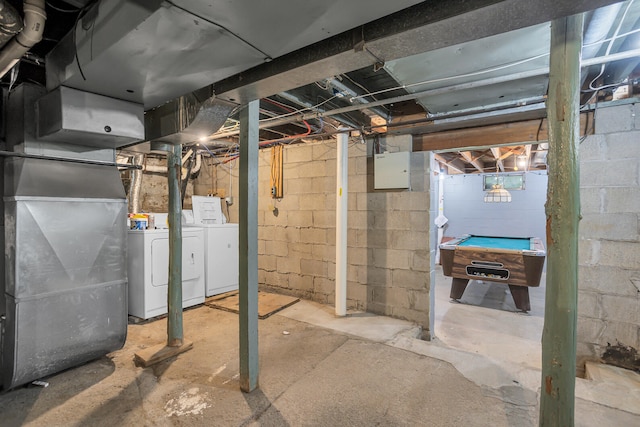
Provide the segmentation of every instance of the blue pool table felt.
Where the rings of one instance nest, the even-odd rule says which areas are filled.
[[[516,250],[530,250],[530,239],[526,238],[506,238],[494,237],[472,236],[457,245],[459,246],[465,246],[489,248]]]

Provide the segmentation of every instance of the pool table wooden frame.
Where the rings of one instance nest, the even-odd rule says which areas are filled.
[[[526,312],[531,310],[528,287],[535,287],[539,286],[546,254],[541,238],[530,238],[530,250],[501,249],[475,246],[460,246],[459,244],[474,236],[466,235],[440,244],[440,257],[444,275],[453,277],[450,298],[454,300],[460,300],[470,279],[503,283],[508,285],[517,308]]]

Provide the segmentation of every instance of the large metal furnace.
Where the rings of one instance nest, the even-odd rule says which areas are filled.
[[[4,161],[4,279],[0,285],[0,314],[2,318],[0,338],[1,362],[0,388],[9,389],[99,357],[123,346],[126,336],[127,316],[126,220],[127,208],[125,194],[115,162],[115,147],[143,137],[143,109],[135,104],[64,88],[48,94],[41,87],[25,84],[15,89],[8,97],[6,141],[9,150]]]

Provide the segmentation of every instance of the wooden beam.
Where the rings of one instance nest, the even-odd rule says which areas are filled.
[[[580,58],[582,43],[583,15],[576,15],[552,21],[551,35],[548,114],[550,122],[549,175],[546,209],[547,225],[547,273],[544,324],[542,338],[542,365],[541,394],[539,426],[565,426],[570,427],[574,426],[575,396],[578,263],[578,228],[580,211],[579,140],[579,114]]]
[[[491,151],[493,155],[496,160],[497,169],[502,172],[504,172],[504,165],[501,158],[501,149],[498,147],[493,147],[492,146]]]
[[[466,169],[464,164],[459,158],[455,158],[450,160],[438,153],[434,153],[434,158],[439,162],[445,166],[454,170],[460,173],[466,173]]]
[[[464,152],[460,152],[460,153],[465,160],[469,163],[473,165],[480,173],[484,173],[484,165],[478,159],[473,157],[471,152],[469,151],[462,151]]]
[[[517,122],[463,129],[417,135],[413,136],[413,151],[439,151],[461,149],[475,147],[484,147],[514,145],[524,145],[548,140],[547,119],[537,119]],[[592,134],[593,112],[585,112],[580,115],[580,134],[585,135],[585,129],[588,134]]]

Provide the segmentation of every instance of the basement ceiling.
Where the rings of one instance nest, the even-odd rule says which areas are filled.
[[[500,146],[464,147],[438,155],[441,166],[451,172],[466,173],[544,169],[546,146],[540,132],[546,105],[550,19],[606,5],[611,5],[585,14],[583,61],[593,61],[583,69],[583,97],[585,109],[596,102],[613,99],[615,89],[627,86],[630,96],[637,94],[638,55],[616,60],[610,56],[640,49],[640,0],[615,4],[605,0],[574,2],[569,0],[439,1],[430,2],[369,0],[299,2],[292,0],[270,2],[206,0],[145,0],[133,1],[47,0],[47,21],[44,41],[35,46],[19,66],[15,85],[23,81],[39,82],[51,89],[60,84],[142,104],[148,110],[202,87],[231,102],[261,98],[261,139],[264,146],[332,137],[338,127],[350,128],[355,141],[385,133],[414,135],[414,145],[434,134],[526,120],[539,121],[523,140]],[[232,116],[221,130],[207,137],[207,151],[216,155],[232,155],[237,146],[237,116]],[[33,71],[46,63],[47,75]],[[1,79],[6,88],[13,76],[6,75]],[[20,10],[22,1],[8,0]]]

